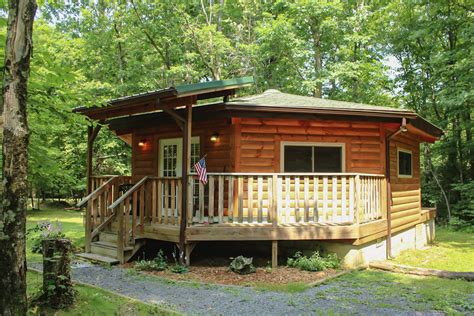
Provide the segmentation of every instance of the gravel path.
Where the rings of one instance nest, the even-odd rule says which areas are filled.
[[[88,284],[109,290],[136,299],[152,304],[163,305],[182,313],[196,315],[325,315],[329,314],[392,315],[408,315],[419,314],[409,307],[403,296],[394,297],[382,304],[370,288],[362,288],[354,294],[354,290],[348,291],[353,285],[350,281],[338,280],[294,294],[258,290],[247,287],[212,285],[187,282],[175,282],[148,275],[133,273],[135,271],[113,267],[106,267],[86,263],[73,266],[72,271],[73,279]],[[422,314],[440,314],[433,311],[429,311]],[[38,264],[31,267],[41,268]]]

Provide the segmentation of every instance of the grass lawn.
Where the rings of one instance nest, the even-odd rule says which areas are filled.
[[[430,248],[423,250],[408,250],[401,253],[398,257],[393,260],[396,263],[418,267],[444,270],[460,272],[470,272],[474,271],[474,234],[456,231],[445,228],[437,228],[435,242]]]
[[[47,311],[43,314],[37,307],[30,308],[29,315],[82,315],[176,315],[176,313],[160,307],[149,305],[130,299],[99,289],[82,285],[74,285],[77,294],[76,299],[76,304],[70,308],[65,310],[55,311],[51,310]],[[34,272],[27,272],[27,289],[28,297],[31,297],[39,291],[42,285],[42,275]]]
[[[397,309],[401,303],[400,298],[403,298],[404,303],[411,309],[418,311],[428,311],[432,310],[441,311],[450,314],[464,313],[468,314],[474,312],[474,307],[472,303],[472,298],[474,294],[474,282],[469,282],[462,280],[451,280],[434,277],[422,277],[378,271],[369,271],[358,271],[344,275],[339,278],[329,282],[326,289],[317,293],[318,297],[335,299],[340,303],[344,305],[350,306],[355,303],[362,303],[376,307]],[[341,293],[341,286],[336,286],[339,282],[344,288]]]
[[[54,223],[57,219],[62,225],[62,229],[66,236],[71,239],[75,247],[80,248],[84,246],[84,234],[83,217],[82,212],[59,209],[47,209],[49,210],[34,211],[28,210],[27,215],[27,229],[34,227],[39,222],[48,220]],[[38,262],[42,261],[42,255],[33,253],[31,251],[32,242],[31,238],[28,238],[26,248],[27,261],[32,262]]]

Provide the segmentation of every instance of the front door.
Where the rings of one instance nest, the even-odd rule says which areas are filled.
[[[174,138],[172,139],[164,139],[160,140],[160,150],[159,148],[160,156],[159,162],[160,160],[159,171],[161,177],[180,177],[182,173],[182,138]]]
[[[182,155],[183,145],[182,138],[174,138],[170,139],[161,139],[159,143],[159,176],[166,178],[181,178],[182,174],[182,165],[183,167]],[[177,217],[178,194],[171,196],[172,189],[171,188],[171,182],[167,182],[165,190],[165,183],[163,183],[162,192],[163,192],[162,207],[165,207],[164,199],[168,200],[167,206],[175,205],[175,208],[168,207],[168,216],[173,216],[172,214]],[[200,154],[199,137],[192,137],[191,154],[191,166],[193,166],[199,159]],[[198,196],[197,188],[193,187],[193,200],[197,198]],[[178,184],[176,180],[175,184],[175,188],[174,192],[177,192],[178,188]]]

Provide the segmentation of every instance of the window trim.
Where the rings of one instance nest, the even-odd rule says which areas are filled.
[[[296,146],[319,147],[337,147],[341,148],[342,153],[341,154],[341,173],[345,173],[346,168],[346,149],[345,151],[346,144],[337,142],[307,142],[285,141],[280,141],[280,172],[284,173],[284,158],[285,146]],[[314,168],[314,149],[312,152],[312,165]],[[311,172],[314,173],[316,172]]]
[[[163,177],[163,169],[164,157],[162,157],[162,144],[177,144],[177,171],[182,170],[183,163],[182,160],[183,138],[181,137],[175,138],[177,137],[173,138],[164,138],[158,139],[158,177]],[[200,137],[201,136],[192,136],[191,140],[191,144],[199,144],[201,147]]]
[[[413,154],[412,150],[407,149],[399,147],[397,147],[397,174],[398,178],[405,178],[410,179],[408,178],[413,178]],[[404,152],[405,153],[410,154],[411,159],[411,163],[410,165],[411,169],[410,171],[410,175],[406,175],[400,174],[400,163],[399,154],[400,152]]]

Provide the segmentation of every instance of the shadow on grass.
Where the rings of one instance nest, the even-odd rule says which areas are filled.
[[[400,309],[409,311],[413,310],[418,311],[440,311],[451,314],[454,313],[470,313],[474,311],[474,283],[461,280],[450,280],[433,277],[419,277],[386,272],[372,271],[363,271],[359,272],[354,272],[343,276],[329,284],[316,295],[323,297],[327,295],[331,295],[342,304],[353,304],[360,303],[374,307]]]

